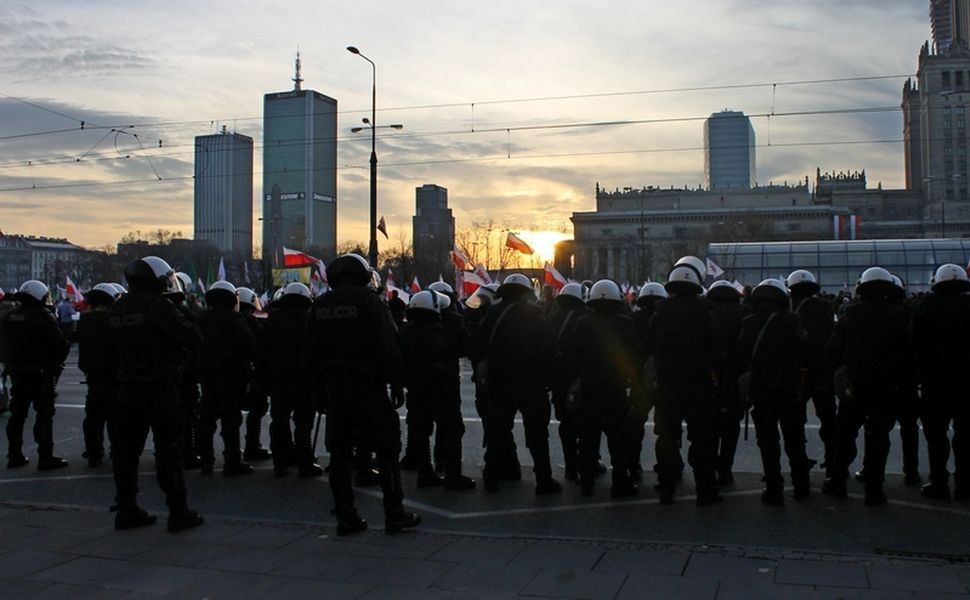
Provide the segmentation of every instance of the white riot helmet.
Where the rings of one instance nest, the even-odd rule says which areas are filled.
[[[788,277],[786,283],[788,288],[793,291],[796,286],[803,286],[810,287],[813,291],[812,293],[817,292],[820,288],[816,278],[809,270],[800,269],[792,272]]]
[[[703,292],[703,287],[701,281],[700,275],[694,267],[687,264],[682,264],[673,268],[668,275],[667,282],[664,287],[669,294],[690,295],[696,295]]]
[[[273,302],[277,301],[282,298],[285,292],[285,287],[281,287],[276,290],[273,295],[272,300]]]
[[[931,286],[931,290],[935,292],[953,290],[961,292],[970,291],[970,280],[965,269],[955,264],[949,263],[940,266],[934,274]]]
[[[534,289],[531,280],[524,275],[516,273],[506,277],[502,284],[498,287],[497,294],[501,297],[506,299],[511,298],[517,298],[523,294],[530,294],[534,297]]]
[[[189,293],[193,287],[193,283],[191,277],[187,274],[183,272],[176,272],[175,275],[181,285],[182,289],[185,294]]]
[[[441,311],[440,302],[441,294],[432,290],[425,290],[416,293],[411,296],[408,307],[408,311],[417,311],[419,310],[432,312],[439,315]]]
[[[127,294],[127,289],[119,283],[110,283],[109,285],[113,286],[116,290],[119,297],[124,295]]]
[[[697,257],[689,255],[676,260],[674,267],[686,265],[689,266],[695,270],[700,280],[703,281],[703,280],[707,274],[707,267],[705,262]]]
[[[283,296],[292,295],[301,296],[309,300],[312,299],[309,288],[304,284],[300,282],[291,282],[283,288]]]
[[[93,306],[109,306],[121,296],[117,291],[112,283],[98,283],[86,294],[85,298],[88,303]]]
[[[438,307],[440,312],[443,312],[448,309],[451,305],[451,298],[447,294],[437,291],[433,291],[437,298]]]
[[[582,284],[573,282],[575,283],[567,283],[559,292],[557,297],[564,297],[562,298],[570,297],[582,302],[584,301],[584,290]]]
[[[754,303],[770,303],[779,307],[783,307],[789,305],[789,291],[784,281],[780,279],[770,278],[764,280],[756,286],[751,293],[751,301]]]
[[[211,284],[205,295],[206,301],[211,306],[217,306],[231,308],[236,308],[238,299],[237,291],[234,285],[226,281],[218,281]]]
[[[466,299],[465,304],[468,308],[475,310],[480,308],[489,306],[496,301],[497,284],[487,284],[476,289],[472,295]]]
[[[427,289],[437,292],[445,294],[454,294],[454,291],[451,285],[443,281],[437,281],[430,284]]]
[[[712,283],[706,294],[707,298],[713,301],[725,300],[731,302],[736,302],[740,300],[741,296],[741,292],[737,289],[733,283],[725,280],[719,280]]]
[[[598,281],[590,288],[587,302],[591,306],[596,306],[597,303],[604,302],[618,302],[622,303],[623,299],[622,293],[618,285],[612,281],[607,279],[603,279]]]
[[[857,283],[856,290],[856,294],[864,295],[869,294],[882,294],[887,295],[892,293],[895,289],[895,285],[892,278],[892,274],[886,269],[879,267],[870,267],[863,272]]]
[[[174,271],[166,261],[156,256],[148,256],[129,263],[125,269],[125,277],[129,284],[144,285],[146,290],[154,293],[167,294],[176,294],[182,292]]]
[[[27,300],[27,302],[35,302],[40,304],[51,305],[52,301],[48,287],[43,283],[37,280],[28,280],[22,284],[14,295],[14,298],[21,301]]]
[[[650,297],[668,298],[668,294],[667,291],[662,284],[655,282],[651,282],[643,285],[640,289],[638,295],[638,299]]]
[[[239,287],[237,290],[240,304],[245,304],[252,307],[257,311],[261,309],[259,299],[255,292],[251,289],[246,287]]]

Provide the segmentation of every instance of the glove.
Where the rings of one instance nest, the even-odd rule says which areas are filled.
[[[391,395],[392,403],[395,409],[401,408],[405,403],[405,392],[403,386],[396,385],[391,387]]]

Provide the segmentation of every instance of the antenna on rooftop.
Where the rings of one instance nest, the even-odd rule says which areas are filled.
[[[294,90],[299,91],[301,90],[301,86],[303,79],[301,75],[302,65],[300,55],[299,46],[297,50],[295,62],[295,76],[292,80],[294,83]]]

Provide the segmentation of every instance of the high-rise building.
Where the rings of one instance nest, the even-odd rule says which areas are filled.
[[[455,241],[455,219],[452,212],[448,207],[448,192],[446,188],[433,184],[426,184],[416,189],[416,211],[412,221],[412,235],[414,256],[419,276],[436,278],[440,275],[450,276],[451,268],[448,254],[453,250]]]
[[[244,135],[228,132],[224,127],[221,133],[195,137],[194,197],[194,239],[207,241],[227,255],[238,255],[248,258],[252,256],[253,241],[252,237],[253,229],[252,205],[253,201],[253,138]]]
[[[943,54],[949,51],[954,43],[960,40],[965,46],[970,39],[970,0],[930,0],[930,18],[933,41],[933,48],[936,53]]]
[[[743,112],[726,110],[712,115],[704,122],[704,184],[707,190],[724,189],[733,189],[738,190],[749,189],[757,185],[756,172],[755,133],[749,118]]]
[[[298,53],[294,90],[264,94],[263,205],[263,259],[280,265],[283,246],[300,250],[312,250],[328,261],[336,255],[337,172],[337,100],[314,91],[301,89],[300,61]]]

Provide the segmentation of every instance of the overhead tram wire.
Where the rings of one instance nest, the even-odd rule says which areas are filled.
[[[378,112],[421,110],[521,103],[543,102],[674,93],[719,91],[762,88],[767,87],[816,85],[886,80],[913,77],[914,73],[906,74],[859,76],[838,78],[795,80],[776,82],[762,82],[739,84],[724,84],[671,88],[549,96],[466,101],[445,103],[379,108]],[[206,125],[216,122],[265,120],[265,116],[240,117],[179,121],[164,121],[129,124],[101,125],[90,123],[86,127],[84,120],[43,106],[24,99],[8,95],[0,92],[0,96],[82,123],[82,128],[26,133],[0,137],[0,141],[92,129],[155,128],[194,125]],[[337,114],[354,114],[370,112],[369,108],[337,111]],[[282,115],[274,118],[292,118],[299,115]]]
[[[709,116],[672,117],[649,119],[639,119],[532,125],[479,128],[472,132],[468,130],[457,130],[417,133],[390,134],[386,139],[427,138],[462,135],[476,135],[488,133],[499,133],[588,128],[697,122],[706,120]],[[827,116],[843,114],[872,114],[898,112],[902,109],[897,106],[877,106],[852,108],[753,113],[747,116],[753,119],[762,119],[807,116]],[[271,145],[280,148],[318,143],[361,142],[361,137],[339,137],[303,139]],[[35,165],[65,164],[79,162],[76,158],[57,158],[47,159],[32,159]],[[194,154],[194,150],[183,152],[171,152],[147,154],[144,156],[161,157],[185,156]],[[0,168],[14,168],[23,166],[25,162],[21,161],[0,164]],[[195,147],[195,143],[167,145],[166,149]],[[266,142],[254,145],[254,150],[267,148]],[[116,160],[116,156],[104,156],[103,160]]]
[[[658,148],[606,151],[509,155],[504,153],[491,156],[390,163],[383,163],[387,166],[412,166],[482,162],[498,162],[510,160],[534,160],[552,158],[561,158],[678,152],[701,151],[704,147],[681,147],[677,148]],[[65,189],[79,187],[87,188],[91,187],[158,182],[175,182],[195,179],[193,175],[151,179],[137,179],[102,182],[88,182],[42,185],[31,187],[0,188],[0,193],[7,193],[25,191],[33,189],[41,190],[48,189]],[[846,140],[779,143],[772,143],[771,148],[787,147],[842,146],[874,144],[895,144],[905,142],[901,137],[896,139]],[[321,169],[290,169],[286,171],[270,172],[252,172],[252,176],[287,172],[291,173],[316,172],[334,170],[329,168]],[[343,165],[337,168],[353,168],[366,169],[367,165]],[[768,144],[756,144],[754,148],[768,148]]]

